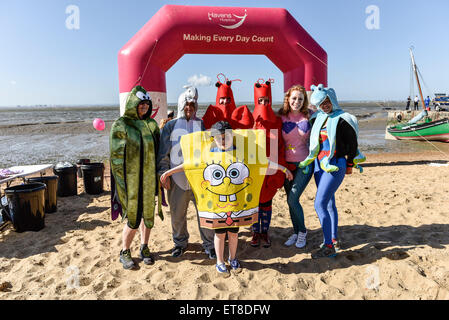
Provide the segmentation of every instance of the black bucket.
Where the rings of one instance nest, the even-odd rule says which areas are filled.
[[[77,195],[77,169],[78,168],[75,166],[70,167],[53,168],[53,172],[59,177],[58,182],[57,195],[60,197],[74,196]]]
[[[101,194],[103,191],[104,172],[104,168],[105,168],[103,163],[88,163],[90,164],[81,165],[81,169],[83,174],[83,180],[84,184],[85,192],[92,195]]]
[[[79,178],[82,178],[83,176],[82,174],[81,165],[88,164],[90,163],[90,159],[79,159],[76,161],[77,167],[77,173]]]
[[[46,184],[45,199],[45,212],[48,213],[53,213],[57,211],[57,198],[58,180],[58,176],[41,176],[43,177],[38,177],[28,178],[27,181],[29,183],[39,182],[44,183]]]
[[[16,232],[33,231],[39,231],[45,227],[45,192],[46,186],[44,183],[37,182],[29,184],[26,184],[10,187],[4,190],[8,201],[8,211],[13,225]]]

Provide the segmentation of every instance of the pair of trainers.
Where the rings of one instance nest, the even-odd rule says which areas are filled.
[[[253,235],[250,244],[252,247],[256,247],[260,246],[261,242],[264,243],[261,245],[265,248],[269,248],[271,245],[271,240],[268,234],[269,233],[263,233],[253,232]]]
[[[231,268],[231,270],[237,273],[241,271],[241,266],[239,262],[236,258],[232,259],[228,259],[228,262]],[[219,274],[225,275],[229,274],[229,269],[228,271],[227,267],[225,263],[218,264],[218,262],[216,265],[216,269]]]
[[[120,259],[119,259],[122,264],[124,269],[133,269],[135,266],[134,262],[132,258],[130,249],[126,249],[128,250],[121,250],[120,253]],[[145,244],[141,246],[140,251],[140,257],[144,263],[144,264],[149,265],[154,264],[154,259],[150,252],[149,247]]]
[[[301,232],[298,232],[298,234],[292,234],[284,244],[284,245],[289,247],[293,245],[294,243],[297,248],[304,248],[306,245],[307,230],[305,233]]]

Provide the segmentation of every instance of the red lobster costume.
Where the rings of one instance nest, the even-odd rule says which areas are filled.
[[[227,121],[233,129],[249,129],[253,128],[254,120],[250,111],[245,104],[244,106],[236,107],[236,106],[231,87],[232,81],[227,79],[222,83],[217,75],[218,81],[216,84],[217,89],[216,105],[209,105],[202,119],[206,129],[210,129],[212,125],[219,121]],[[227,104],[219,104],[220,97],[228,97],[232,100]]]
[[[271,82],[269,81],[260,84],[258,80],[254,85],[254,96],[255,108],[253,112],[254,124],[254,129],[262,129],[266,131],[266,146],[267,158],[271,161],[279,164],[288,167],[285,157],[285,145],[282,136],[282,122],[281,118],[277,116],[272,109]],[[267,174],[264,181],[261,191],[259,203],[259,221],[252,226],[253,232],[253,238],[251,242],[252,247],[260,245],[260,239],[265,242],[263,247],[269,247],[271,242],[268,236],[268,231],[271,219],[272,211],[272,200],[278,189],[284,185],[285,175],[283,172],[278,170],[275,174]],[[259,98],[268,96],[269,102],[264,104],[259,104]],[[276,150],[271,150],[271,145],[277,146]]]

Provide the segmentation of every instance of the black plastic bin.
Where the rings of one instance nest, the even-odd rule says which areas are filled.
[[[77,169],[76,165],[71,167],[63,167],[57,168],[56,166],[53,170],[54,174],[55,174],[59,177],[58,182],[57,195],[60,197],[74,196],[77,195]]]
[[[45,213],[53,213],[57,211],[57,198],[58,180],[58,176],[43,176],[41,177],[36,177],[28,178],[27,181],[29,183],[40,182],[45,184],[46,186],[45,197]]]
[[[36,182],[35,183],[19,185],[11,187],[5,189],[5,193],[8,201],[8,211],[14,228],[16,232],[33,231],[39,231],[45,227],[45,192],[46,186],[44,183]]]
[[[105,168],[103,163],[91,163],[87,164],[81,165],[81,170],[82,170],[85,192],[92,195],[101,194],[103,191],[104,172],[104,168]]]
[[[79,159],[76,161],[77,167],[77,173],[79,178],[82,178],[83,176],[82,174],[81,165],[88,164],[90,163],[90,159]]]

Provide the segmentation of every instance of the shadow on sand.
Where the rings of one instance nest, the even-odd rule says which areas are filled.
[[[15,232],[11,223],[2,231],[3,240],[0,244],[0,257],[21,259],[38,254],[49,252],[57,252],[55,245],[64,243],[61,239],[68,233],[78,230],[90,230],[110,224],[109,222],[102,220],[78,221],[80,212],[91,214],[99,213],[109,209],[105,207],[89,206],[95,197],[107,194],[105,193],[95,196],[82,193],[76,196],[58,198],[58,212],[46,214],[45,219],[45,228],[37,232],[30,231],[19,233]],[[81,210],[72,210],[70,204],[75,202],[85,208]],[[11,232],[4,234],[10,228]]]
[[[427,160],[421,160],[417,161],[400,161],[392,162],[384,163],[386,162],[372,163],[365,163],[361,164],[363,168],[374,167],[383,167],[398,166],[419,165],[427,165],[431,163],[442,164],[446,164],[449,162],[446,160],[431,160],[433,161]]]
[[[256,271],[269,268],[284,274],[321,273],[329,270],[349,268],[354,265],[370,265],[383,258],[391,260],[401,260],[409,257],[408,251],[420,247],[429,246],[436,249],[444,249],[449,243],[449,224],[432,224],[416,227],[401,225],[382,227],[376,227],[365,225],[339,226],[342,245],[342,251],[334,258],[311,259],[310,253],[319,247],[322,241],[322,229],[308,230],[308,243],[304,249],[299,249],[294,246],[286,248],[283,244],[287,237],[292,232],[291,228],[270,227],[270,232],[272,243],[270,248],[259,247],[255,248],[250,246],[251,232],[246,228],[240,228],[237,256],[245,269]],[[188,260],[197,265],[215,265],[216,259],[208,259],[200,243],[190,243],[183,255],[177,258],[171,257],[171,249],[154,253],[156,260],[164,260],[175,263]],[[286,263],[275,261],[279,258],[292,260]],[[228,247],[226,244],[224,257],[227,261],[228,253]],[[300,255],[306,253],[306,258],[298,261]]]
[[[311,259],[310,254],[306,258],[299,261],[284,263],[270,263],[254,261],[245,262],[244,267],[250,270],[260,270],[266,268],[275,269],[284,274],[298,273],[320,273],[330,270],[347,268],[354,265],[370,265],[383,258],[394,260],[401,260],[409,257],[408,251],[420,247],[429,246],[436,249],[444,249],[449,243],[449,224],[432,224],[416,227],[401,225],[382,227],[376,227],[365,225],[339,226],[339,232],[343,250],[334,258]],[[323,239],[321,229],[308,230],[308,245],[303,249],[298,249],[293,246],[288,248],[282,245],[288,234],[285,229],[272,227],[271,231],[273,244],[271,248],[251,248],[247,241],[239,252],[239,256],[243,259],[253,259],[257,257],[264,261],[279,257],[284,258],[292,257],[299,253],[310,253],[319,247]],[[263,251],[263,255],[257,255],[256,251]]]

